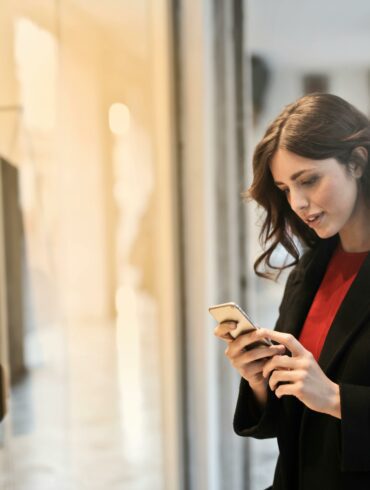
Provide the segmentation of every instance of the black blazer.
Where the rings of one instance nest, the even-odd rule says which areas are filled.
[[[312,411],[293,396],[286,396],[279,399],[269,390],[268,401],[263,413],[259,410],[247,381],[242,378],[234,420],[234,429],[240,436],[251,436],[259,439],[277,437],[280,454],[278,460],[272,489],[277,490],[310,490],[314,489],[337,490],[370,490],[370,253],[363,264],[340,307],[328,334],[319,359],[319,364],[328,377],[340,386],[341,407],[342,419]],[[275,328],[279,331],[291,333],[298,337],[311,304],[325,272],[327,265],[338,240],[338,236],[321,242],[316,248],[305,253],[289,276],[280,308],[280,314]]]

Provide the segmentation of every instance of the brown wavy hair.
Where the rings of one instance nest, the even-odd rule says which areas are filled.
[[[370,208],[370,167],[369,163],[370,147],[370,123],[367,117],[349,103],[336,95],[321,93],[313,93],[302,97],[285,107],[279,116],[269,125],[264,136],[255,149],[253,159],[253,181],[251,186],[242,196],[248,200],[255,200],[265,211],[259,238],[264,251],[255,261],[254,270],[258,276],[277,279],[282,270],[297,263],[300,255],[297,239],[304,248],[314,248],[322,239],[295,214],[282,191],[278,189],[274,183],[270,169],[272,159],[279,148],[285,149],[300,156],[316,160],[336,158],[339,163],[345,165],[349,172],[352,165],[361,165],[363,173],[359,181],[359,187],[363,193]],[[271,262],[271,257],[278,244],[283,246],[294,260],[288,264],[279,267]],[[364,156],[366,152],[358,151],[358,147],[365,147],[369,157]],[[266,271],[260,271],[259,267],[263,263]],[[271,270],[279,271],[274,274]]]

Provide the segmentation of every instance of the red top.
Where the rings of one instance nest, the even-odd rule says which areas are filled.
[[[355,253],[345,252],[339,244],[330,261],[322,281],[314,299],[302,329],[299,340],[303,346],[313,354],[316,360],[318,360],[328,332],[339,308],[366,257],[369,252]]]

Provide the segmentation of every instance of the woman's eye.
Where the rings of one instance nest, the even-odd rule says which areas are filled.
[[[317,177],[315,176],[301,182],[301,185],[308,186],[312,185],[317,181]]]

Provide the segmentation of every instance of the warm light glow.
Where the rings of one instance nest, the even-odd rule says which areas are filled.
[[[110,106],[109,113],[109,125],[112,132],[117,135],[122,135],[128,132],[130,128],[130,112],[127,106],[121,103],[115,103]]]
[[[28,128],[35,129],[44,133],[52,131],[55,127],[56,115],[57,58],[57,44],[53,35],[26,18],[17,18],[15,22],[15,35],[14,44],[15,52],[16,72],[19,85],[20,102],[23,107],[23,121]]]

